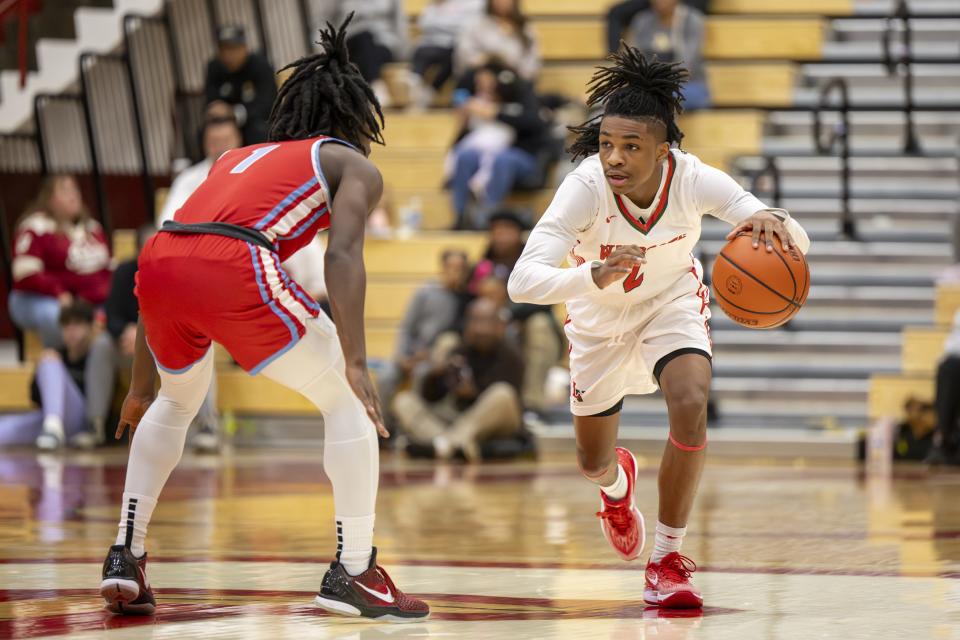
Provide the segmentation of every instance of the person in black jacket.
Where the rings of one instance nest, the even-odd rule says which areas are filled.
[[[627,0],[611,6],[607,14],[607,44],[608,52],[613,53],[619,49],[619,45],[626,29],[638,14],[649,9],[651,5],[650,0]],[[684,4],[694,8],[703,13],[707,13],[708,0],[684,0]]]
[[[538,156],[548,142],[548,126],[540,114],[540,104],[530,85],[509,68],[498,62],[490,62],[477,70],[458,92],[460,104],[461,132],[452,151],[452,173],[449,181],[456,220],[455,229],[465,229],[471,226],[467,210],[472,194],[476,194],[478,205],[473,224],[481,229],[487,226],[486,214],[505,200],[517,184],[540,172]]]
[[[432,446],[437,457],[446,460],[459,450],[471,462],[481,458],[481,445],[490,438],[516,435],[522,428],[522,404],[519,393],[523,382],[524,362],[520,354],[505,340],[506,320],[498,306],[490,300],[478,299],[468,306],[462,343],[449,352],[432,354],[433,366],[421,379],[415,389],[398,393],[393,404],[397,419],[410,442],[422,446]]]
[[[242,130],[245,145],[260,143],[267,139],[267,123],[277,91],[276,81],[273,68],[263,55],[249,51],[243,27],[232,25],[221,27],[218,31],[218,55],[208,63],[205,84],[205,96],[207,107],[207,118],[214,119],[233,117]]]

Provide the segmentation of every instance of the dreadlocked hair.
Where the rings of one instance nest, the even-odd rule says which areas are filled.
[[[302,140],[322,135],[339,136],[358,146],[364,138],[384,145],[381,129],[385,126],[381,107],[374,93],[357,68],[350,60],[345,43],[347,26],[353,17],[352,11],[338,28],[329,22],[320,31],[321,52],[301,58],[280,70],[293,69],[292,73],[279,90],[268,121],[270,141]]]
[[[579,126],[569,128],[577,137],[568,150],[576,160],[599,152],[600,122],[604,116],[618,116],[657,123],[666,127],[666,142],[679,144],[684,136],[674,120],[682,111],[683,95],[681,89],[688,76],[687,70],[677,63],[660,62],[654,57],[647,58],[638,49],[621,42],[620,50],[606,58],[615,64],[607,67],[599,67],[587,87],[590,93],[587,102],[589,108],[603,107],[603,112]]]

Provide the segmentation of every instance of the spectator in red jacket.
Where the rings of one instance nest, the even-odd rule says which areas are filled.
[[[99,307],[104,302],[109,291],[111,277],[109,244],[101,225],[91,218],[83,203],[77,181],[70,175],[56,175],[45,180],[37,198],[25,212],[17,227],[14,242],[14,257],[12,267],[14,283],[9,302],[11,319],[21,329],[39,331],[45,347],[58,348],[62,346],[59,318],[60,310],[79,298]]]

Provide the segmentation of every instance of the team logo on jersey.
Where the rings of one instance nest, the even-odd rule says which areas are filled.
[[[571,381],[571,396],[578,402],[584,402],[582,394],[588,391],[583,389],[578,389],[575,381]]]

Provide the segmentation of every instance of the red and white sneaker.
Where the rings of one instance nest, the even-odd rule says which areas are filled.
[[[376,565],[376,549],[374,547],[368,570],[356,576],[350,576],[339,561],[332,562],[329,569],[323,577],[321,589],[315,599],[315,605],[333,613],[390,622],[410,622],[425,619],[429,616],[429,607],[425,602],[404,593],[397,588],[385,570]]]
[[[703,601],[700,591],[691,583],[690,578],[697,568],[695,562],[675,551],[665,556],[659,563],[654,563],[651,559],[646,568],[646,582],[644,594],[645,603],[667,608],[676,608],[685,609],[702,607]]]
[[[637,558],[642,551],[645,540],[645,529],[643,517],[634,502],[634,491],[638,470],[636,459],[631,452],[619,446],[616,450],[619,464],[627,475],[628,489],[625,497],[620,500],[612,500],[601,491],[601,510],[596,514],[601,520],[601,528],[606,539],[622,558],[629,561]]]

